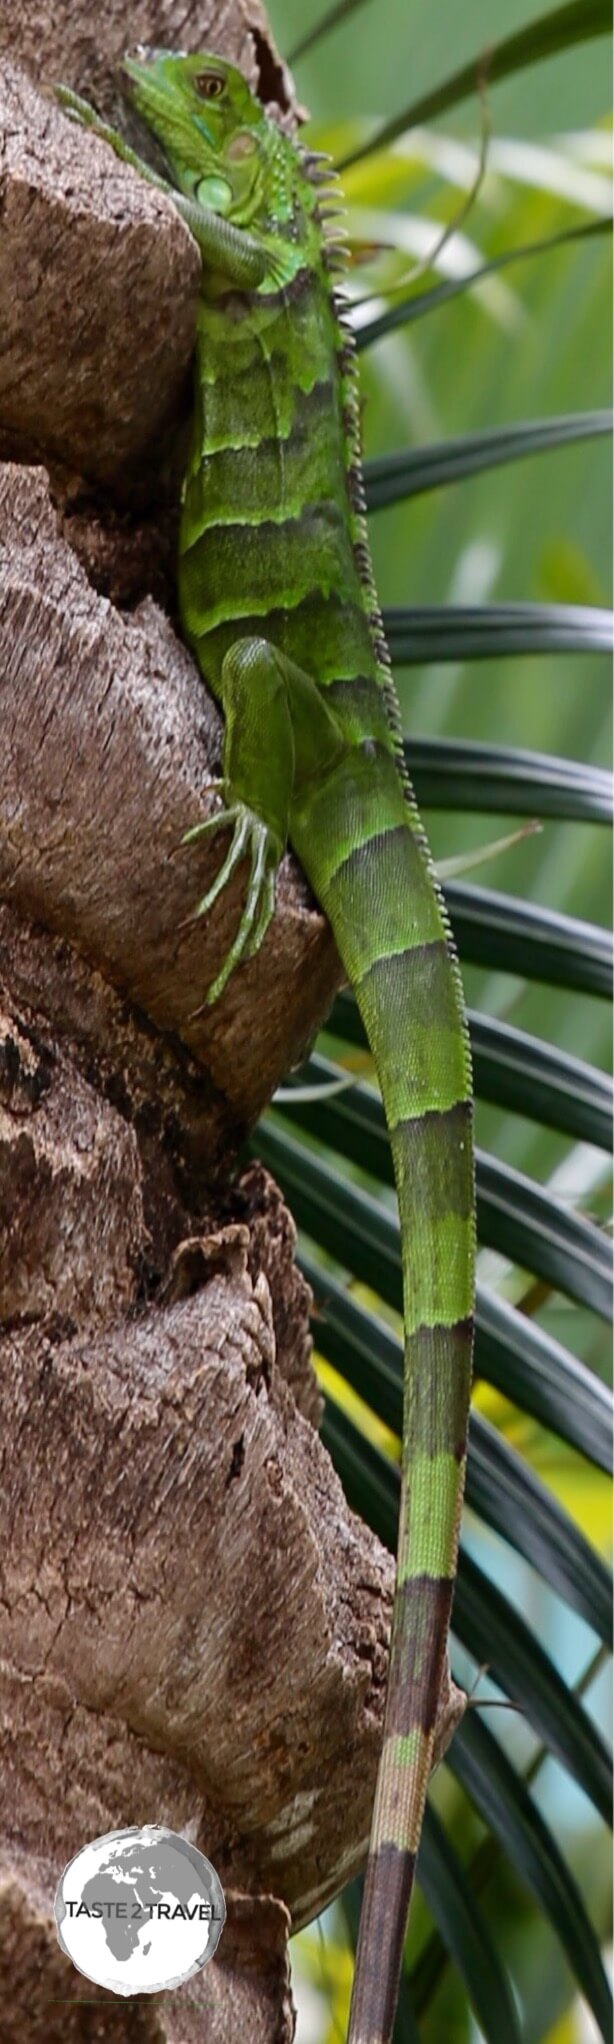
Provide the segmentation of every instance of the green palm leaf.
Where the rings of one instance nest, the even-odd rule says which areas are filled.
[[[462,1546],[454,1601],[453,1630],[480,1668],[486,1668],[499,1687],[524,1710],[532,1726],[552,1754],[568,1769],[608,1825],[611,1821],[612,1795],[612,1768],[604,1743],[576,1696],[566,1686],[551,1659],[511,1604]],[[391,1552],[396,1550],[400,1481],[398,1467],[367,1442],[345,1413],[329,1400],[321,1430],[352,1506],[368,1521]]]
[[[473,1413],[470,1424],[470,1455],[467,1485],[467,1503],[481,1518],[523,1554],[569,1605],[581,1615],[605,1644],[610,1644],[612,1627],[610,1578],[605,1565],[565,1512],[514,1450],[483,1417]]]
[[[344,159],[344,168],[389,144],[409,129],[432,119],[477,91],[482,80],[490,85],[570,47],[577,47],[583,40],[610,33],[612,17],[604,0],[569,0],[567,4],[535,20],[522,30],[478,55],[430,93],[424,95],[377,131],[370,140]],[[335,14],[337,21],[341,15],[336,8]]]
[[[422,449],[411,449],[364,463],[364,478],[369,512],[470,478],[489,469],[497,468],[539,452],[546,452],[571,443],[612,433],[612,414],[606,410],[591,413],[566,415],[467,436]]]
[[[509,657],[525,654],[572,653],[580,650],[595,653],[612,652],[612,620],[608,611],[559,605],[541,605],[509,604],[471,609],[448,606],[444,609],[423,607],[388,609],[382,614],[392,659],[396,664],[407,665],[422,663]]]
[[[611,2036],[613,2014],[612,1999],[595,1933],[586,1912],[582,1896],[529,1791],[477,1713],[468,1713],[459,1729],[449,1763],[453,1771],[512,1860],[519,1874],[549,1917],[597,2021],[606,2044]]]
[[[484,2036],[495,2044],[521,2044],[521,2033],[509,1981],[502,1966],[478,1903],[444,1828],[431,1807],[425,1821],[419,1861],[419,1880],[435,1921],[442,1929],[452,1958],[465,1984]]]
[[[602,235],[612,235],[612,222],[606,219],[600,218],[585,225],[566,229],[540,240],[503,251],[468,275],[442,283],[429,290],[406,296],[360,325],[356,333],[356,346],[360,352],[395,331],[427,316],[469,292],[487,279],[520,262],[531,261],[573,243],[580,243]]]
[[[612,941],[608,931],[552,911],[536,909],[519,900],[482,889],[450,881],[445,890],[452,925],[462,958],[469,963],[483,965],[570,990],[574,989],[612,998]]]
[[[603,769],[573,760],[562,759],[519,748],[490,746],[481,741],[412,738],[405,741],[407,765],[422,808],[468,810],[472,812],[561,818],[570,821],[597,821],[611,826],[614,791],[612,776]]]

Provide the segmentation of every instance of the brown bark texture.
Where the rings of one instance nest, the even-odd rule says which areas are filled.
[[[325,1016],[340,977],[332,939],[293,860],[283,862],[275,918],[260,955],[234,976],[219,1006],[196,1014],[235,929],[245,875],[227,889],[206,921],[181,927],[220,862],[220,846],[180,847],[184,832],[207,815],[221,755],[221,721],[173,627],[173,544],[198,271],[193,243],[170,203],[65,118],[44,88],[62,77],[117,119],[117,66],[127,43],[216,48],[238,61],[286,123],[298,118],[290,83],[255,0],[108,0],[103,13],[75,0],[41,0],[34,10],[5,0],[0,19],[0,846],[0,1691],[0,2037],[3,2044],[123,2039],[139,2044],[289,2043],[293,2033],[286,1933],[314,1915],[364,1859],[381,1727],[392,1578],[391,1560],[350,1510],[316,1431],[320,1402],[310,1358],[309,1293],[293,1262],[294,1227],[274,1184],[257,1163],[232,1174],[241,1140]],[[214,1861],[229,1911],[217,1957],[184,1989],[127,2003],[89,1987],[56,1945],[51,1899],[64,1865],[83,1844],[111,1829],[154,1822],[185,1832]],[[455,1712],[442,1703],[442,1741]]]

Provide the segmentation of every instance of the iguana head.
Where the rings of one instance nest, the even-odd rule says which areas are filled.
[[[244,228],[258,220],[277,225],[292,212],[295,151],[267,115],[240,71],[212,52],[190,55],[141,48],[123,63],[132,102],[162,146],[177,186],[187,195]]]

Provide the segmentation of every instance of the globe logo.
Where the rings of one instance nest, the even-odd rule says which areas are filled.
[[[182,1985],[214,1956],[226,1915],[222,1886],[212,1865],[201,1852],[180,1835],[156,1825],[108,1833],[83,1847],[68,1864],[58,1885],[54,1904],[57,1934],[61,1948],[85,1977],[118,1995],[154,1992]]]

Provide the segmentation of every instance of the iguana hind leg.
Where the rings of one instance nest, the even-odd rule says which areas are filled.
[[[237,964],[253,956],[260,947],[274,912],[276,872],[288,839],[293,796],[325,753],[333,761],[343,745],[337,728],[314,682],[265,639],[247,638],[233,644],[224,658],[220,692],[225,713],[223,790],[224,806],[219,814],[187,833],[189,843],[218,827],[233,827],[233,836],[227,856],[211,887],[196,906],[195,918],[208,913],[242,859],[251,858],[247,895],[237,933],[203,1005],[211,1005],[218,999]]]
[[[225,803],[220,813],[186,835],[191,842],[213,829],[232,826],[233,835],[227,856],[211,887],[198,903],[195,918],[208,913],[240,862],[250,856],[250,872],[246,898],[237,932],[221,968],[208,991],[204,1005],[212,1005],[222,993],[236,965],[259,950],[274,912],[276,872],[286,845],[294,768],[294,743],[283,660],[265,640],[246,639],[231,646],[223,661],[221,694],[226,717],[222,789]]]

